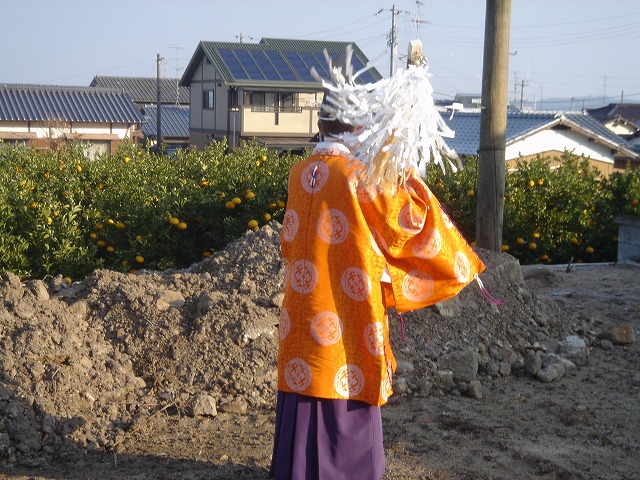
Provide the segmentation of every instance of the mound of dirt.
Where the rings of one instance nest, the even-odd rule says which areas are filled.
[[[220,442],[241,446],[232,462],[227,454],[206,457],[217,464],[268,464],[276,385],[277,334],[283,269],[279,248],[280,225],[273,222],[258,231],[248,233],[223,250],[188,269],[124,274],[99,269],[82,281],[68,286],[59,277],[47,283],[37,280],[22,284],[16,276],[8,273],[0,281],[0,464],[5,468],[37,467],[84,462],[91,454],[138,454],[131,440],[151,442],[156,428],[211,428],[214,418]],[[540,301],[528,286],[519,263],[510,255],[479,251],[488,268],[480,277],[489,292],[501,305],[487,301],[474,283],[452,300],[400,316],[391,311],[392,339],[399,365],[390,409],[416,398],[469,397],[481,399],[496,381],[518,374],[549,383],[588,359],[589,346],[600,337],[584,316],[565,311],[557,303]],[[554,278],[529,269],[531,281],[554,282]],[[540,372],[561,363],[562,373],[550,379]],[[249,461],[239,453],[249,445],[260,446]],[[259,438],[247,441],[256,425],[261,425]],[[264,470],[258,470],[243,478],[263,478]]]

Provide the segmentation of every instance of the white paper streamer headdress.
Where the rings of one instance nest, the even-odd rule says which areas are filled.
[[[331,77],[323,80],[313,68],[310,73],[326,88],[321,116],[356,126],[354,132],[341,134],[341,139],[350,150],[353,157],[361,161],[364,167],[363,179],[367,185],[394,191],[403,183],[407,171],[416,169],[422,177],[426,177],[426,165],[432,161],[441,166],[446,172],[443,154],[454,171],[461,166],[459,158],[455,151],[449,148],[443,138],[452,138],[455,134],[446,124],[434,105],[432,88],[429,79],[428,67],[422,53],[420,41],[410,43],[409,66],[398,71],[389,78],[363,85],[356,84],[355,79],[370,66],[354,74],[351,65],[352,48],[347,48],[344,65],[335,66],[325,51]]]

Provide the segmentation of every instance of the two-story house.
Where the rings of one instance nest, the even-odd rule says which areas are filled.
[[[311,66],[315,68],[324,79],[328,77],[327,64],[324,54],[325,49],[334,60],[344,53],[349,42],[337,42],[264,38],[258,43],[200,42],[182,77],[180,85],[190,88],[190,144],[200,149],[212,141],[226,137],[231,147],[239,146],[244,141],[254,139],[265,146],[282,150],[300,150],[310,146],[310,140],[317,132],[317,113],[323,97],[323,86],[310,75]],[[367,56],[352,42],[353,52],[352,63],[355,71],[363,69],[368,62]],[[362,73],[356,81],[363,83],[371,83],[383,78],[374,67]]]

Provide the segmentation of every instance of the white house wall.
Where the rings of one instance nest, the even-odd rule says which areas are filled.
[[[621,136],[626,136],[631,135],[637,131],[635,127],[629,124],[617,121],[605,123],[605,127],[614,133]]]
[[[65,134],[77,134],[85,136],[98,135],[117,135],[120,140],[132,136],[132,129],[129,125],[119,124],[88,124],[79,124],[75,123],[71,125],[65,122],[54,122],[48,123],[30,123],[24,122],[2,125],[0,131],[5,132],[18,133],[35,133],[37,138],[43,138],[58,137]]]
[[[589,140],[583,135],[572,130],[544,130],[507,146],[505,154],[507,160],[517,159],[521,155],[525,157],[530,156],[534,156],[542,151],[557,151],[561,152],[565,150],[572,151],[577,155],[583,155],[592,159],[613,164],[614,160],[610,148]]]

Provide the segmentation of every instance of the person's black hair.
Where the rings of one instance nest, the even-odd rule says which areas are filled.
[[[356,128],[352,125],[343,123],[338,120],[326,120],[320,119],[319,122],[321,125],[321,129],[325,137],[326,136],[338,136],[343,133],[348,133],[352,132]]]

